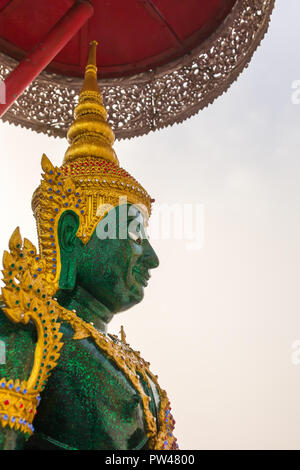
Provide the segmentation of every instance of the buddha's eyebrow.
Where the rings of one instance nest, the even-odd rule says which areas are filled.
[[[143,218],[142,214],[138,211],[134,214],[129,214],[128,212],[128,219],[129,221],[136,220],[140,222],[143,222]]]
[[[134,220],[138,218],[140,216],[138,214],[134,214],[130,215],[128,213],[128,220]]]

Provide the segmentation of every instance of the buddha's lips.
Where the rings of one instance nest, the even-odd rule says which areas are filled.
[[[141,269],[135,266],[135,267],[132,268],[133,274],[136,280],[145,287],[148,285],[148,282],[147,282],[150,278],[150,274],[147,269]]]

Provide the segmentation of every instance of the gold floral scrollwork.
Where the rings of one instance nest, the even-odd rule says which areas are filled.
[[[60,350],[63,344],[61,340],[63,334],[59,331],[58,312],[56,304],[52,299],[53,290],[46,282],[46,263],[37,254],[37,250],[29,240],[22,240],[18,227],[12,235],[9,242],[9,252],[5,251],[3,257],[3,281],[5,285],[2,289],[2,299],[5,304],[4,312],[10,321],[16,323],[27,324],[32,320],[37,330],[37,340],[32,371],[27,381],[0,379],[0,422],[3,427],[7,426],[30,434],[34,431],[32,423],[40,398],[40,393],[44,388],[52,370],[56,365],[60,354]]]

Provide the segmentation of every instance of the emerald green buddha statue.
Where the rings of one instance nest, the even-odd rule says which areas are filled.
[[[113,148],[114,135],[107,121],[107,115],[97,83],[96,42],[92,42],[83,86],[75,112],[75,119],[68,133],[69,146],[61,168],[54,167],[46,156],[42,156],[43,180],[33,196],[32,206],[37,222],[39,250],[27,239],[23,240],[18,228],[13,233],[3,257],[3,286],[0,307],[0,342],[5,345],[5,363],[0,365],[0,449],[136,450],[143,449],[178,449],[173,433],[174,422],[166,392],[161,389],[147,362],[127,344],[123,327],[120,338],[108,333],[108,324],[115,314],[126,310],[142,301],[151,271],[159,265],[158,258],[150,244],[146,232],[152,201],[141,185],[120,166]]]

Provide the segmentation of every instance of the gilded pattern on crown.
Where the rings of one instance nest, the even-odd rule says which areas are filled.
[[[45,258],[47,266],[48,277],[47,281],[57,285],[60,273],[60,265],[59,246],[57,238],[57,227],[60,216],[64,210],[72,210],[79,216],[80,224],[77,235],[84,244],[88,242],[98,223],[111,206],[116,207],[121,202],[138,205],[147,225],[151,210],[151,198],[145,190],[130,174],[120,167],[118,159],[112,147],[114,140],[114,134],[107,120],[107,114],[97,82],[96,51],[97,41],[92,41],[90,50],[88,64],[86,68],[83,88],[79,97],[79,102],[74,111],[75,119],[70,128],[68,134],[69,147],[66,151],[63,164],[61,168],[54,167],[45,154],[42,158],[42,167],[43,171],[41,184],[34,194],[32,200],[32,206],[37,222],[40,252]]]

